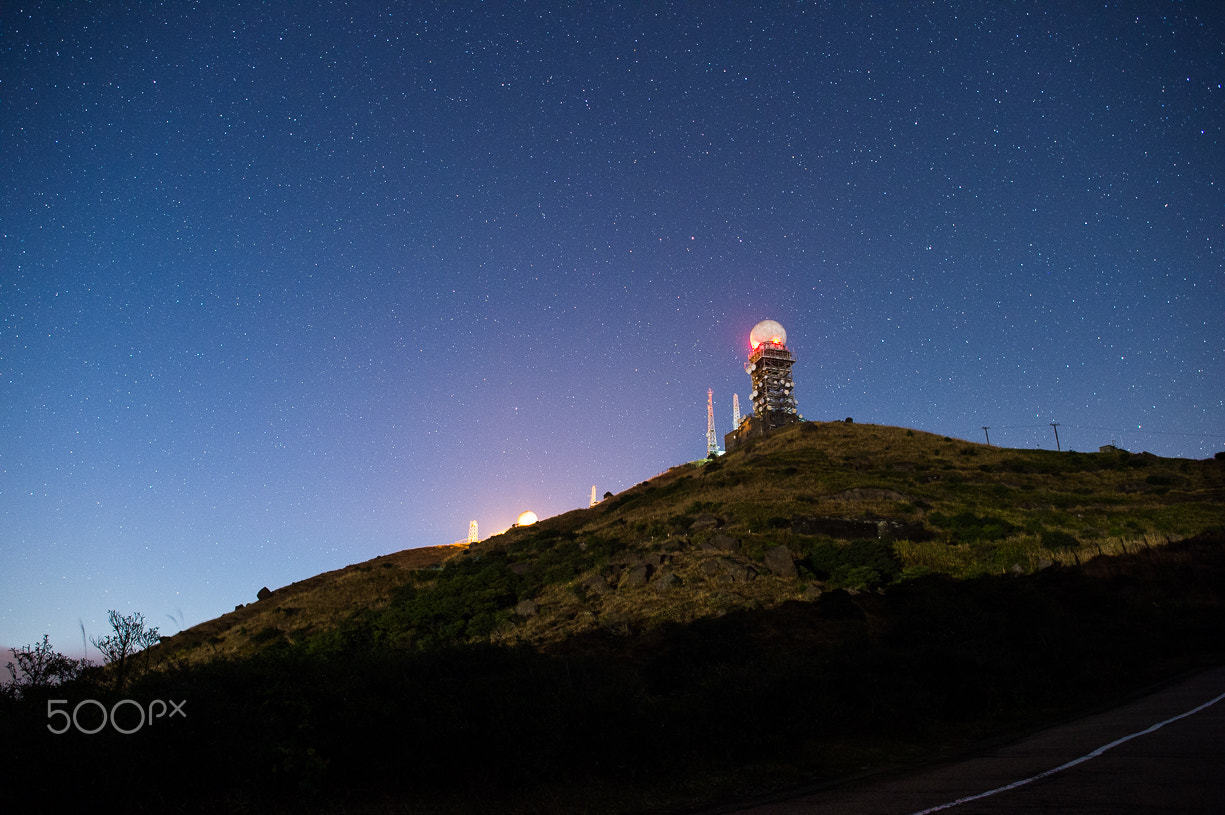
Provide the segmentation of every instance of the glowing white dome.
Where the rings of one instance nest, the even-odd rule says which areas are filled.
[[[516,524],[518,526],[525,526],[533,524],[538,521],[537,515],[532,511],[525,511],[519,515]]]
[[[750,344],[753,349],[765,342],[770,342],[786,346],[786,333],[782,325],[773,320],[763,320],[753,327],[750,333]]]

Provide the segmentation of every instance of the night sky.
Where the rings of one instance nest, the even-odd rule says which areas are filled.
[[[901,425],[978,442],[1049,448],[1093,451],[1103,444],[1199,459],[1225,448],[1225,12],[1219,3],[699,3],[35,2],[0,9],[0,647],[50,639],[59,650],[80,653],[82,634],[103,635],[107,610],[139,611],[165,634],[219,615],[271,588],[392,551],[465,539],[473,518],[484,536],[506,529],[524,509],[551,516],[706,454],[706,388],[713,388],[719,436],[731,429],[732,392],[748,410],[747,333],[762,318],[783,323],[795,358],[796,399],[803,417]]]

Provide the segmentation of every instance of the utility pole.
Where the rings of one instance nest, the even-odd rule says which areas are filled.
[[[988,446],[990,445],[989,434],[987,431],[989,431],[989,427],[987,426],[983,426],[982,429],[983,429],[986,436],[986,442]]]
[[[1057,446],[1057,451],[1061,451],[1059,440],[1057,428],[1060,423],[1054,422],[1050,423],[1054,430]]]

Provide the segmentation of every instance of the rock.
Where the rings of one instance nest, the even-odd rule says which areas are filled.
[[[586,591],[592,594],[605,594],[609,589],[608,581],[605,577],[599,574],[595,574],[584,580],[581,584]]]
[[[640,564],[628,570],[622,579],[621,586],[628,588],[636,588],[645,586],[650,575],[650,567],[645,564]]]
[[[242,609],[245,608],[245,604],[239,604],[237,605],[236,605],[234,610],[237,611]]]
[[[727,582],[738,583],[751,581],[757,576],[757,572],[752,568],[738,562],[732,560],[720,559],[719,562]]]
[[[538,608],[536,602],[530,599],[521,601],[516,605],[515,612],[518,616],[525,617],[535,616],[538,612]]]
[[[653,587],[656,592],[660,594],[666,593],[667,591],[680,583],[680,578],[674,573],[669,572],[662,575],[654,582]]]
[[[797,577],[797,572],[791,552],[785,545],[778,545],[766,551],[764,559],[765,565],[773,572],[780,577],[791,578]]]
[[[719,528],[722,524],[722,521],[712,515],[706,514],[697,516],[688,529],[692,532]]]
[[[702,549],[708,552],[737,552],[740,548],[740,542],[728,534],[720,532],[709,538],[707,542],[702,544]]]
[[[257,600],[263,600],[267,599],[272,596],[273,592],[265,586],[257,592]]]

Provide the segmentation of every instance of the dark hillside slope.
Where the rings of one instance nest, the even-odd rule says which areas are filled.
[[[74,789],[121,788],[130,811],[415,812],[626,812],[667,811],[928,758],[986,735],[1020,728],[1125,694],[1175,672],[1225,659],[1225,537],[1217,533],[1078,566],[1055,566],[1030,575],[993,575],[960,580],[936,573],[906,581],[882,593],[830,590],[811,601],[793,601],[626,633],[598,627],[541,649],[479,645],[423,650],[383,648],[354,638],[322,651],[286,647],[242,660],[222,660],[148,676],[126,693],[134,699],[186,699],[188,717],[159,723],[136,734],[48,734],[45,704],[8,705],[0,719],[7,771],[52,810],[77,800],[58,779],[71,767]],[[105,689],[80,686],[56,690],[57,698],[114,700]]]

